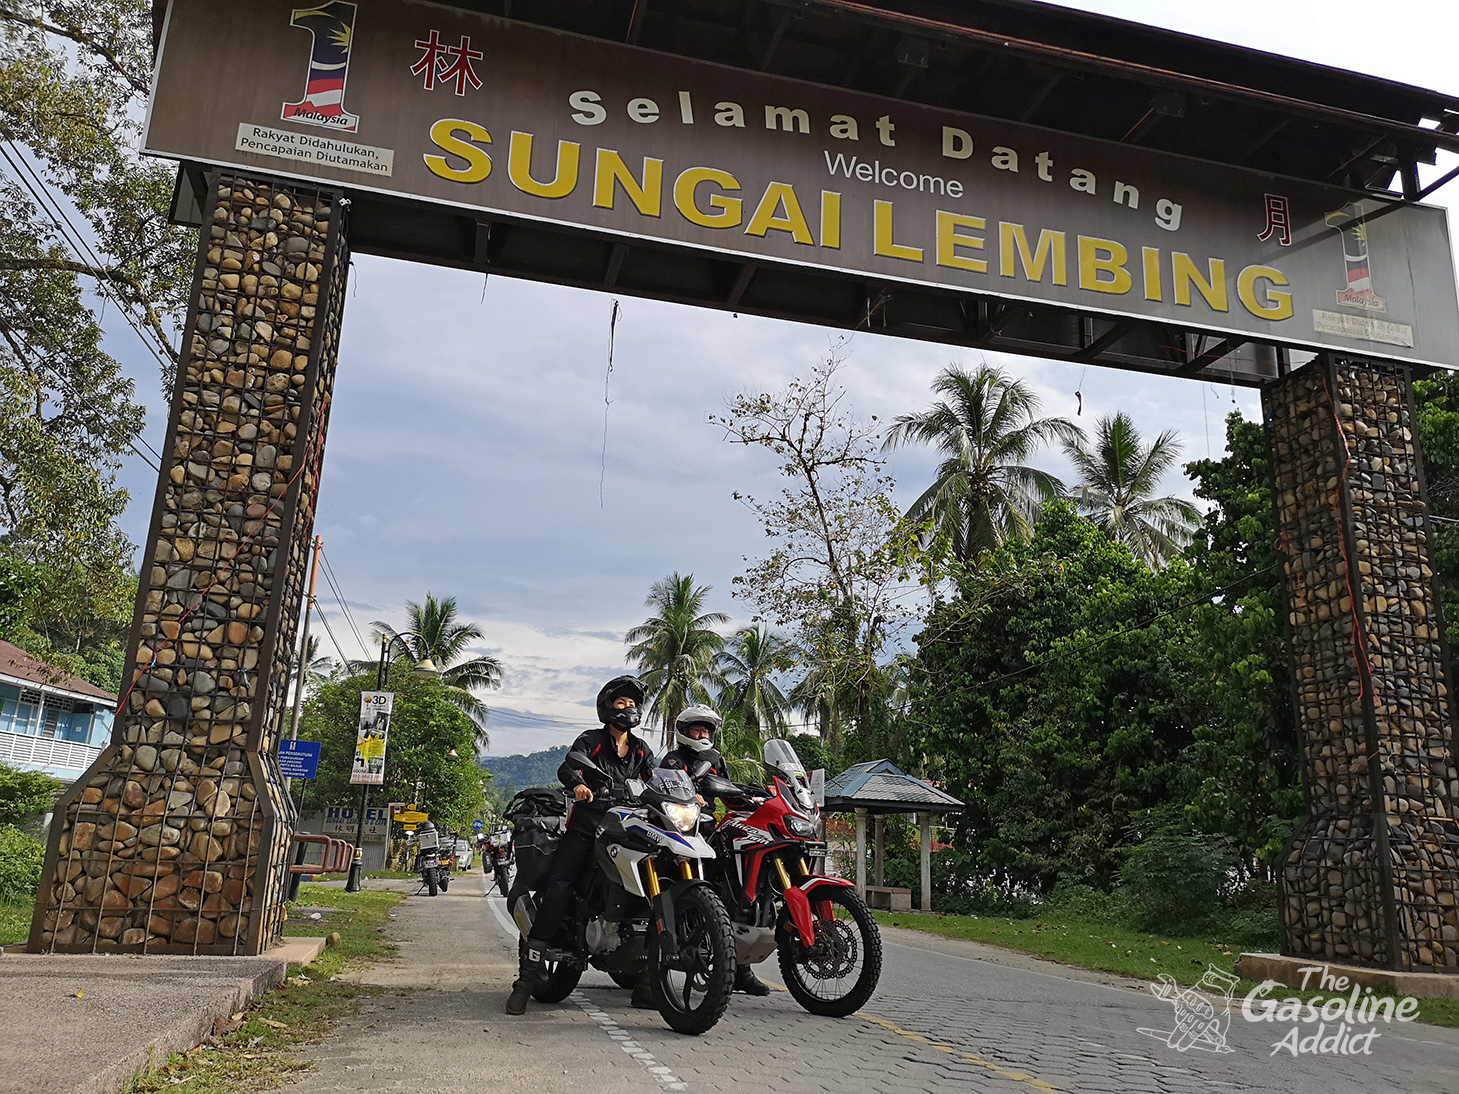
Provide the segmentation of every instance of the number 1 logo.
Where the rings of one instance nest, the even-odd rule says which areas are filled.
[[[282,119],[348,132],[357,132],[359,117],[344,110],[344,100],[357,4],[343,0],[335,0],[316,7],[296,9],[292,12],[291,26],[311,31],[312,40],[310,65],[305,95],[301,101],[283,104]]]

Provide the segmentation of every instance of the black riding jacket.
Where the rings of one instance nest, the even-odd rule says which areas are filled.
[[[570,747],[568,752],[579,751],[585,754],[618,784],[634,779],[647,780],[653,768],[653,754],[645,742],[630,730],[627,735],[627,754],[621,757],[608,727],[599,727],[580,734]],[[566,758],[558,769],[559,780],[571,792],[577,785],[586,785],[597,794],[597,782],[586,779],[582,771],[573,767]],[[578,801],[572,815],[574,819],[589,812],[597,816],[607,808],[598,796],[592,802]]]
[[[736,782],[730,778],[726,759],[714,748],[699,751],[680,744],[665,754],[658,764],[662,768],[677,768],[690,773],[692,778],[700,765],[707,761],[710,765],[710,769],[702,774],[715,775],[732,782],[746,796],[764,795],[763,789]],[[712,796],[704,794],[702,790],[698,792],[708,800],[712,800]],[[698,780],[694,779],[697,788]]]

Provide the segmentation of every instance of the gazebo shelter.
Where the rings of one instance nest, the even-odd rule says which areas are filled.
[[[875,861],[874,888],[883,888],[884,841],[883,818],[889,814],[917,813],[920,829],[920,846],[921,911],[931,911],[931,831],[933,814],[961,811],[964,803],[924,781],[908,774],[890,761],[886,759],[852,765],[825,785],[825,807],[826,812],[854,812],[856,817],[856,889],[863,897],[867,896],[866,845],[866,821],[869,814],[874,818]]]

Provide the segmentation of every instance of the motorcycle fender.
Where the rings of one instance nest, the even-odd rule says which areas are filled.
[[[661,930],[666,939],[666,945],[671,952],[677,952],[679,947],[677,937],[676,912],[677,901],[688,889],[702,887],[714,891],[707,881],[695,879],[691,880],[680,879],[663,888],[658,899],[654,903],[655,914],[661,926]]]
[[[814,919],[809,898],[801,888],[787,888],[783,895],[786,909],[789,913],[793,927],[800,936],[802,943],[808,947],[815,944],[815,930]]]
[[[854,884],[850,881],[845,879],[822,876],[817,876],[808,879],[799,885],[798,889],[806,894],[813,908],[820,902],[816,894],[820,890],[836,887],[854,888]],[[827,916],[831,914],[829,909],[821,908],[814,908],[818,912]]]

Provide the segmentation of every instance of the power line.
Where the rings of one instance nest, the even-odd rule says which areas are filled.
[[[348,667],[350,664],[350,659],[345,656],[337,639],[329,624],[326,613],[321,609],[319,613],[319,617],[336,650],[339,655],[342,665]]]
[[[44,368],[45,358],[37,350],[25,333],[12,324],[6,324],[6,330],[9,335],[14,337],[29,354]],[[52,367],[48,370],[54,375],[59,385],[73,396],[84,403],[88,401],[88,397],[83,395],[71,385],[58,368]],[[154,464],[129,438],[126,445],[148,466],[160,474],[160,465],[161,457],[147,444],[148,449],[156,455],[159,462]],[[0,299],[3,299],[12,306],[16,306],[10,298],[0,294]],[[137,439],[146,444],[145,440],[138,435]]]
[[[363,651],[368,651],[371,647],[365,643],[346,600],[343,596],[338,580],[335,575],[331,564],[326,553],[321,548],[321,559],[323,563],[323,571],[327,582],[340,606],[346,622]]]
[[[84,261],[89,257],[93,266],[99,271],[104,270],[105,265],[97,253],[86,240],[81,230],[71,222],[69,216],[49,192],[45,183],[28,163],[12,139],[7,137],[6,141],[15,151],[15,159],[0,145],[0,154],[18,176],[17,181],[37,202],[45,214],[59,230],[78,258]],[[98,295],[109,295],[149,352],[164,370],[172,366],[170,346],[164,346],[156,332],[139,324],[132,313],[129,304],[121,295],[115,284],[105,277],[96,277]],[[26,174],[36,181],[33,186]]]

